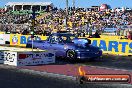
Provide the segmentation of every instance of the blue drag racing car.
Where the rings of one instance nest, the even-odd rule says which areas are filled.
[[[66,58],[65,57],[71,60],[75,60],[79,59],[81,60],[85,60],[89,59],[88,60],[92,58],[92,59],[101,57],[102,55],[102,50],[98,47],[92,46],[91,44],[91,40],[90,40],[86,38],[79,38],[74,35],[75,34],[65,33],[54,33],[50,35],[47,39],[48,40],[43,41],[45,40],[34,41],[33,44],[33,48],[37,48],[45,50],[54,50],[56,52],[56,56],[58,57],[62,57]],[[31,48],[32,46],[32,41],[28,41],[26,45],[27,48]]]

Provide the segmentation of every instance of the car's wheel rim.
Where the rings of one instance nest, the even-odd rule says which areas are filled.
[[[71,50],[67,52],[67,57],[70,59],[75,59],[75,52],[72,50]]]

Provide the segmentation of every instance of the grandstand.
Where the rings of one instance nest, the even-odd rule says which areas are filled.
[[[33,10],[31,9],[35,8],[35,11],[39,11],[48,10],[48,11],[52,9],[53,5],[53,3],[51,2],[8,2],[5,6],[5,10],[9,11],[12,10],[10,11],[15,11],[28,10]]]
[[[67,29],[74,33],[78,33],[92,34],[98,30],[102,31],[102,34],[106,34],[115,35],[119,34],[119,33],[116,32],[120,32],[120,36],[127,33],[121,33],[125,30],[127,30],[126,32],[131,30],[131,27],[129,27],[132,23],[132,19],[131,14],[132,16],[132,10],[127,10],[118,12],[116,9],[112,10],[109,8],[108,8],[104,6],[107,4],[101,4],[105,7],[100,11],[100,6],[93,6],[89,8],[85,8],[75,7],[77,8],[70,7],[68,8],[67,23],[67,27],[66,24],[66,9],[59,8],[55,7],[52,6],[54,5],[50,2],[9,2],[6,4],[6,8],[8,11],[3,14],[1,14],[0,19],[1,27],[1,31],[3,31],[7,30],[11,32],[17,29],[19,29],[19,33],[27,28],[29,32],[30,30],[30,26],[32,25],[32,10],[34,6],[36,9],[35,13],[37,13],[36,15],[35,24],[35,30],[39,31],[41,35],[41,32],[46,31],[54,32],[62,30],[67,30]],[[43,13],[41,14],[37,12],[41,11]],[[49,11],[50,12],[45,11],[47,8]],[[25,28],[25,25],[29,27]],[[53,9],[50,11],[51,7]]]

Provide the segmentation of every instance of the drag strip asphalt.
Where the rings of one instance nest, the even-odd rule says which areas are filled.
[[[132,88],[132,85],[128,84],[79,84],[74,77],[70,77],[70,76],[66,78],[66,76],[62,75],[59,76],[59,75],[54,74],[54,75],[50,73],[49,74],[47,73],[37,71],[29,70],[19,69],[13,66],[1,65],[0,66],[0,88]]]
[[[120,74],[120,71],[131,73],[132,69],[131,67],[132,65],[132,59],[130,58],[126,59],[118,58],[119,59],[113,58],[103,58],[102,60],[92,61],[82,62],[72,63],[68,61],[57,59],[56,62],[53,67],[53,70],[49,71],[49,70],[52,66],[53,65],[46,66],[46,65],[41,66],[37,66],[33,67],[34,66],[20,67],[11,66],[0,64],[0,88],[132,88],[132,85],[130,84],[93,84],[79,84],[76,79],[76,76],[74,76],[69,72],[72,71],[76,73],[74,74],[78,74],[74,71],[75,69],[73,68],[72,70],[72,68],[68,70],[68,75],[63,73],[67,72],[62,70],[60,71],[58,70],[57,73],[51,72],[56,70],[55,69],[60,69],[58,68],[59,67],[63,67],[63,66],[68,65],[68,66],[73,65],[76,67],[80,65],[85,66],[83,67],[88,66],[88,71],[95,73],[102,73],[102,72],[106,73],[108,72],[106,71],[114,72],[113,71],[114,68],[115,72],[119,72]],[[45,67],[49,67],[45,69],[47,70],[45,71],[43,71]],[[103,70],[99,70],[99,69],[103,69]],[[61,75],[61,71],[62,71],[62,73]],[[58,67],[54,66],[57,66],[58,65]],[[64,68],[66,69],[65,66]],[[36,68],[35,70],[33,69]],[[41,68],[43,69],[40,69]],[[47,72],[48,71],[50,72]]]

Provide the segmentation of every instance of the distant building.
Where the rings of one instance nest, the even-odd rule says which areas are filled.
[[[107,4],[101,4],[100,9],[100,11],[107,11],[105,10],[109,9]]]
[[[125,12],[123,11],[128,12],[132,11],[132,9],[131,8],[123,7],[119,7],[114,10],[118,12],[122,11]]]
[[[99,11],[100,6],[92,6],[89,8],[87,8],[87,11]]]
[[[7,11],[11,10],[14,11],[27,10],[32,10],[34,7],[36,11],[47,10],[51,10],[53,6],[53,3],[51,2],[8,2],[5,6],[5,10],[9,10]]]
[[[87,8],[87,11],[105,11],[111,8],[110,7],[110,6],[106,4],[101,4],[101,6],[92,6],[89,8]]]
[[[0,8],[0,13],[4,13],[5,12],[4,8]]]

